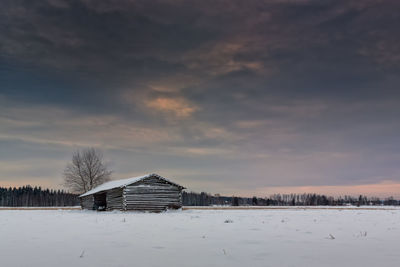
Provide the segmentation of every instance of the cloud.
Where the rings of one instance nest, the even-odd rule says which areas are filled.
[[[87,146],[106,147],[110,148],[117,147],[122,148],[127,143],[131,142],[130,147],[137,145],[152,144],[165,141],[171,141],[174,139],[173,135],[142,125],[125,121],[118,117],[110,115],[103,115],[77,114],[72,110],[58,108],[47,106],[38,106],[27,108],[18,107],[8,108],[1,108],[3,116],[0,116],[0,121],[2,125],[2,131],[0,134],[0,138],[5,139],[14,139],[45,144],[56,144],[68,146]],[[36,119],[32,120],[27,118],[31,116]]]
[[[186,118],[191,116],[194,112],[198,110],[198,108],[193,104],[192,104],[188,101],[182,98],[174,98],[158,97],[158,98],[150,100],[146,103],[147,107],[153,110],[168,114],[172,114],[178,118]]]
[[[74,148],[93,145],[107,151],[120,175],[162,170],[181,179],[187,178],[189,187],[217,192],[225,190],[255,191],[263,187],[340,186],[354,186],[362,184],[378,184],[384,180],[398,181],[399,140],[399,78],[397,1],[319,1],[315,0],[293,1],[288,0],[260,1],[160,1],[125,0],[22,1],[3,0],[0,5],[0,140],[2,147],[0,158],[5,160],[34,157],[38,152],[42,157],[67,159]],[[23,176],[28,180],[30,168],[27,163]],[[31,170],[37,170],[32,162]],[[32,175],[32,181],[39,177]]]

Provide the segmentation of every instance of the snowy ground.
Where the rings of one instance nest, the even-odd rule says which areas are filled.
[[[55,266],[59,267],[82,266],[225,266],[238,266],[242,267],[263,266],[399,266],[400,258],[399,246],[400,234],[400,208],[390,210],[338,210],[334,209],[322,210],[190,210],[156,214],[67,210],[30,210],[26,211],[0,210],[0,266]]]

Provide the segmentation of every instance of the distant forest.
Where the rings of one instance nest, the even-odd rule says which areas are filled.
[[[74,194],[68,193],[62,190],[55,190],[43,189],[40,187],[33,187],[29,186],[25,186],[17,188],[4,188],[0,187],[0,206],[15,207],[38,207],[61,206],[75,206],[79,204],[78,196]]]
[[[358,206],[365,205],[400,205],[400,201],[392,198],[381,199],[376,197],[367,197],[361,195],[357,197],[347,196],[337,198],[316,194],[275,194],[269,197],[263,198],[256,197],[248,198],[231,196],[231,197],[217,195],[212,195],[205,193],[183,192],[183,206],[200,206],[221,205],[242,206],[246,206],[250,205],[255,206],[318,206],[322,205],[333,206],[354,205]]]
[[[374,197],[367,197],[361,195],[357,197],[347,196],[335,198],[323,195],[313,194],[275,194],[267,198],[254,197],[250,198],[231,196],[220,196],[219,194],[213,195],[207,193],[183,192],[182,197],[183,206],[206,206],[217,205],[240,206],[313,206],[322,205],[333,206],[354,205],[358,206],[365,205],[400,205],[400,201],[392,198],[381,199]],[[17,188],[4,188],[0,187],[0,206],[13,207],[38,207],[61,206],[74,206],[79,205],[79,200],[78,195],[69,193],[62,190],[57,190],[43,189],[39,187],[24,186]]]

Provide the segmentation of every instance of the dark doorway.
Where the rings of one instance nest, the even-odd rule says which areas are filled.
[[[100,211],[106,210],[107,206],[107,202],[106,197],[107,193],[105,192],[103,193],[99,193],[94,195],[94,209]]]

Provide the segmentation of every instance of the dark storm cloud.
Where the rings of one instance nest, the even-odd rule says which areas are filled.
[[[400,142],[396,134],[400,129],[397,119],[400,115],[399,71],[400,61],[398,1],[330,1],[326,0],[216,1],[57,0],[27,1],[5,0],[0,3],[0,110],[2,158],[7,159],[7,151],[11,151],[5,172],[10,177],[15,168],[12,160],[19,154],[27,167],[31,164],[26,154],[39,149],[42,156],[54,158],[56,167],[73,148],[91,145],[108,150],[120,176],[134,172],[154,171],[156,167],[179,178],[186,177],[195,189],[202,188],[215,191],[244,189],[250,191],[265,186],[344,185],[379,183],[383,181],[399,181],[400,173],[398,169]],[[227,180],[233,183],[231,188],[223,188]],[[46,180],[55,171],[47,169]]]

